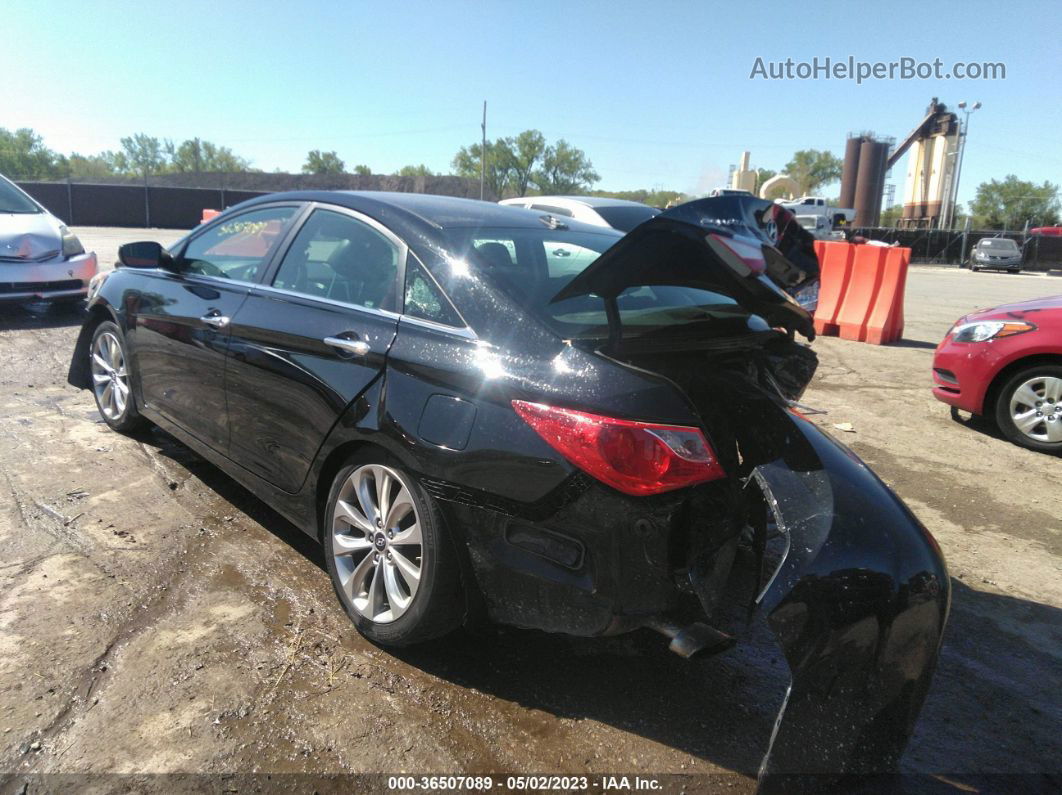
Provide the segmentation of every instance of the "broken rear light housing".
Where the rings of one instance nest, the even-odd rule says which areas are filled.
[[[546,442],[573,464],[600,481],[626,494],[634,496],[646,496],[723,478],[726,474],[709,442],[698,428],[631,421],[514,399],[513,408]]]
[[[706,237],[706,241],[713,252],[733,270],[741,276],[746,277],[752,274],[763,274],[766,270],[766,262],[763,252],[763,247],[761,243],[746,238],[728,237],[715,233],[709,233]]]

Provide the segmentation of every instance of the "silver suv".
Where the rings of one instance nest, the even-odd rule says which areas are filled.
[[[972,271],[976,271],[988,269],[1005,270],[1012,272],[1020,272],[1022,265],[1022,252],[1014,240],[1007,238],[983,238],[977,242],[971,253],[970,266]]]

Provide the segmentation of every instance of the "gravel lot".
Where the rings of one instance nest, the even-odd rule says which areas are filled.
[[[725,773],[728,791],[751,791],[785,680],[784,664],[760,641],[707,660],[686,662],[670,654],[656,636],[640,634],[598,642],[506,629],[480,636],[462,635],[425,649],[392,654],[362,641],[341,613],[314,543],[228,478],[159,431],[132,438],[114,434],[98,418],[91,396],[66,385],[65,375],[80,316],[0,306],[0,530],[0,790],[4,773],[340,772],[531,773]],[[825,338],[815,342],[822,364],[804,402],[827,411],[820,424],[851,423],[854,433],[836,432],[904,498],[942,545],[953,577],[954,601],[941,664],[904,765],[905,772],[935,775],[941,787],[991,787],[997,774],[1062,772],[1060,676],[1062,669],[1062,460],[1016,448],[982,425],[954,422],[928,390],[933,346],[958,316],[977,307],[1062,292],[1062,280],[1036,275],[973,274],[955,269],[913,268],[909,277],[906,340],[885,348]],[[169,244],[181,231],[77,229],[108,268],[121,241],[149,238]]]

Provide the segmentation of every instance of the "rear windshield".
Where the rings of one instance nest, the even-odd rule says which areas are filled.
[[[1017,246],[1014,240],[1003,238],[996,238],[992,239],[983,239],[978,243],[978,247],[991,249],[999,251],[1017,251]]]
[[[550,299],[619,239],[615,233],[590,233],[565,230],[492,228],[488,229],[452,229],[447,231],[456,254],[470,257],[489,273],[493,281],[565,339],[604,339],[608,337],[608,323],[603,299],[595,295],[576,296],[552,304]],[[766,323],[743,308],[731,297],[721,293],[687,286],[633,285],[616,297],[624,338],[644,337],[658,332],[695,329],[697,336],[727,336],[768,329]]]
[[[621,231],[628,232],[640,224],[659,214],[660,210],[656,208],[647,206],[642,207],[636,206],[604,206],[593,208],[610,226]]]
[[[0,179],[0,213],[29,214],[41,213],[41,209],[19,189],[4,179]]]

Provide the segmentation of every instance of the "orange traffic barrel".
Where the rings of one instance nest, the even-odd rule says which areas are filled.
[[[219,215],[221,211],[213,209],[203,209],[202,214],[201,220],[201,224],[207,222],[211,220]]]

